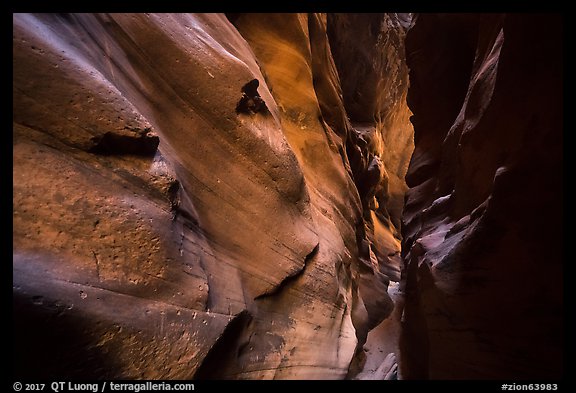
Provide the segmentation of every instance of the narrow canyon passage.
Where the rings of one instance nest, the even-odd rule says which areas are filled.
[[[562,16],[549,14],[307,14],[13,14],[13,353],[15,378],[182,379],[555,379],[563,376],[562,155]]]

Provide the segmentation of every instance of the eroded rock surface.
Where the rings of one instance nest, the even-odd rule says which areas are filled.
[[[561,377],[563,373],[562,254],[562,129],[563,125],[562,78],[562,17],[558,15],[498,14],[484,15],[424,14],[418,16],[406,39],[406,51],[410,74],[409,105],[414,114],[415,149],[406,178],[409,187],[403,217],[403,255],[406,263],[404,274],[406,296],[402,335],[402,372],[405,378],[466,379],[494,378],[508,380]]]
[[[236,379],[343,378],[362,371],[361,351],[368,334],[392,313],[393,304],[387,292],[389,280],[399,280],[399,224],[404,174],[410,153],[411,132],[402,121],[409,112],[405,104],[394,104],[406,94],[406,68],[396,54],[404,31],[396,16],[383,15],[371,20],[365,52],[381,50],[373,74],[379,77],[396,72],[385,83],[386,94],[369,90],[364,118],[347,97],[355,71],[341,57],[346,55],[346,16],[337,16],[332,22],[325,14],[233,15],[213,14],[14,14],[13,19],[13,91],[14,205],[13,264],[15,375],[20,377],[65,378],[232,378]],[[384,353],[375,376],[390,377],[394,371],[394,356]],[[359,29],[362,16],[349,19]],[[371,56],[357,63],[373,64]]]
[[[374,275],[368,270],[358,284],[364,299],[371,299],[365,304],[369,314],[377,316],[380,311],[393,316],[394,322],[376,317],[370,318],[350,369],[349,377],[353,377],[367,367],[385,362],[392,348],[383,342],[394,342],[401,313],[401,307],[392,315],[392,302],[384,301],[380,294],[387,286],[387,280],[399,281],[401,268],[400,253],[400,225],[404,196],[407,187],[404,180],[413,146],[413,130],[409,121],[411,113],[406,104],[408,73],[404,57],[404,38],[411,19],[410,14],[329,14],[327,31],[333,50],[335,65],[341,80],[343,104],[349,117],[341,125],[333,120],[336,129],[347,129],[345,149],[363,207],[363,224],[357,231],[362,234],[358,239],[363,266],[373,265]],[[364,345],[368,332],[380,324],[376,340],[370,340]],[[370,376],[371,369],[360,375]],[[326,116],[330,120],[337,116]]]

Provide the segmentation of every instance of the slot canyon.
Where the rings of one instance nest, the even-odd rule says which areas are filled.
[[[509,380],[556,380],[564,377],[563,234],[563,20],[562,14],[305,13],[301,14],[17,14],[13,14],[13,373],[15,378],[178,380],[234,379]]]

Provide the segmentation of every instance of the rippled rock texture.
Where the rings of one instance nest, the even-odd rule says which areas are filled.
[[[386,327],[395,306],[387,292],[390,280],[400,281],[399,241],[401,202],[406,186],[403,180],[413,145],[406,104],[407,74],[402,51],[406,15],[245,14],[79,14],[13,15],[13,198],[14,364],[16,376],[54,378],[229,378],[233,379],[350,378],[362,373],[394,378],[394,346],[367,362],[362,349],[373,329],[388,339],[398,332]],[[370,76],[369,81],[359,81],[357,71]],[[366,39],[349,45],[359,35]]]
[[[460,379],[496,378],[509,379],[558,378],[563,375],[563,353],[562,162],[563,97],[562,92],[562,17],[557,15],[510,14],[506,15],[438,15],[424,14],[418,16],[406,39],[407,60],[410,71],[409,107],[413,112],[415,148],[406,178],[409,187],[403,218],[403,255],[406,263],[404,275],[406,293],[402,337],[402,372],[405,378]]]

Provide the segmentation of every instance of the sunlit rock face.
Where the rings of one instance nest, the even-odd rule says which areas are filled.
[[[409,106],[413,113],[415,148],[406,179],[409,187],[403,217],[403,254],[406,264],[403,272],[406,292],[402,344],[402,373],[405,378],[460,379],[498,378],[502,379],[557,378],[563,375],[562,266],[562,17],[555,15],[425,15],[418,16],[406,39],[407,62],[410,69]]]
[[[345,149],[363,207],[364,229],[368,242],[363,242],[359,249],[365,249],[378,270],[394,281],[400,281],[400,224],[406,186],[404,178],[413,148],[413,131],[409,118],[411,113],[406,104],[408,81],[404,44],[405,34],[411,19],[411,14],[328,14],[327,30],[337,71],[340,77],[343,101],[348,118],[344,126],[334,125],[336,129],[347,128]],[[350,369],[349,377],[359,372],[357,378],[373,378],[379,366],[387,362],[386,358],[390,352],[385,343],[390,342],[390,336],[397,336],[396,325],[389,319],[368,334],[366,345],[358,347],[357,355]],[[401,308],[396,305],[396,312],[401,312]],[[374,294],[365,296],[371,298],[378,295]],[[366,288],[375,287],[367,283]],[[399,315],[391,319],[399,319]]]
[[[13,264],[15,375],[40,377],[289,379],[294,378],[342,379],[366,372],[361,354],[370,330],[380,326],[385,341],[390,338],[384,325],[395,307],[387,292],[390,280],[399,281],[399,218],[405,185],[402,180],[412,150],[406,103],[407,76],[401,50],[406,21],[398,15],[365,16],[371,29],[357,31],[368,38],[351,48],[352,31],[362,26],[362,16],[307,14],[260,15],[186,14],[37,15],[15,14],[13,18],[13,181]],[[356,64],[374,64],[370,78],[384,78],[381,86],[354,84],[356,69],[345,58],[347,50],[363,50],[367,55]],[[394,356],[388,352],[365,363],[389,378]],[[366,91],[363,100],[349,96],[350,90]]]

